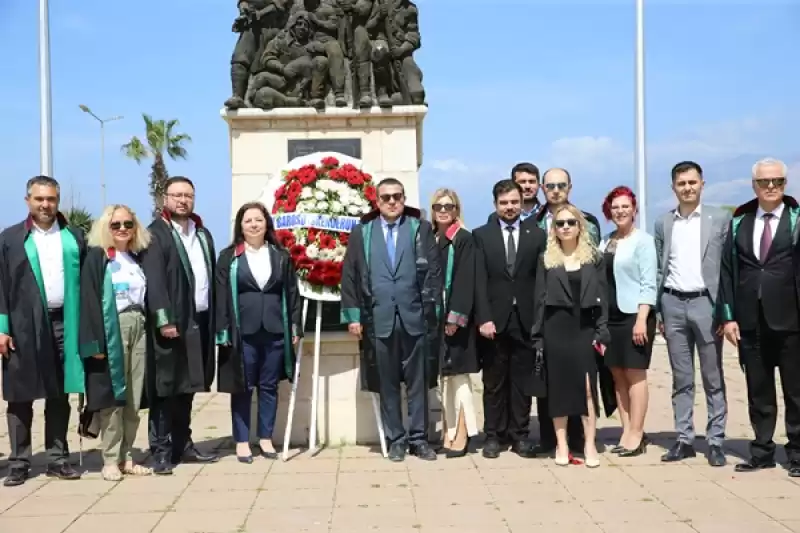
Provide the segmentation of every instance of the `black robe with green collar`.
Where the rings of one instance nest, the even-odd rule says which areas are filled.
[[[109,265],[116,257],[116,251],[113,247],[106,251],[98,247],[89,247],[81,273],[80,354],[84,362],[86,382],[86,411],[93,412],[112,407],[125,405],[127,385],[124,357],[124,348],[112,279],[112,273]],[[131,258],[140,263],[140,257],[132,253]],[[139,401],[139,408],[147,408],[143,401]],[[103,354],[105,358],[95,359],[96,354]]]
[[[350,234],[347,250],[343,263],[341,290],[341,324],[360,323],[362,327],[362,337],[359,342],[360,354],[360,382],[362,390],[375,393],[380,393],[380,381],[376,358],[376,342],[372,312],[373,302],[370,274],[371,240],[372,222],[380,215],[377,209],[361,218],[361,223],[355,226]],[[432,389],[438,386],[441,340],[443,333],[442,300],[443,276],[439,252],[430,222],[420,219],[420,211],[407,206],[403,214],[407,219],[412,238],[417,274],[417,283],[422,297],[423,313],[427,326],[425,345],[427,366],[428,387]]]
[[[147,311],[150,319],[148,335],[146,391],[152,401],[153,395],[163,397],[209,391],[215,376],[215,305],[214,274],[216,258],[212,236],[197,215],[191,215],[204,253],[209,286],[209,326],[207,330],[201,329],[195,320],[196,312],[194,292],[195,280],[187,252],[166,211],[160,219],[153,221],[148,228],[151,234],[151,243],[142,255],[142,266],[148,285]],[[160,328],[166,325],[175,325],[179,334],[177,338],[165,338],[160,333]],[[207,350],[203,350],[202,336],[206,337]]]
[[[218,377],[217,388],[219,392],[234,394],[248,391],[245,377],[243,351],[240,331],[238,281],[238,273],[240,266],[240,258],[244,252],[244,245],[226,247],[220,254],[216,269],[214,282],[217,296],[216,312],[216,343],[218,347]],[[299,292],[297,274],[289,253],[284,249],[270,244],[270,258],[273,273],[279,273],[283,284],[282,301],[282,315],[284,342],[284,361],[281,378],[293,381],[296,356],[292,342],[292,337],[303,337],[301,298]]]
[[[31,217],[20,223],[5,229],[0,235],[0,333],[10,335],[16,348],[8,357],[1,357],[3,398],[9,402],[27,402],[41,399],[56,398],[66,393],[84,393],[84,369],[79,353],[80,271],[87,250],[83,231],[69,225],[61,213],[57,216],[63,249],[65,286],[64,297],[64,361],[61,365],[53,340],[47,308],[43,276],[39,260],[39,254],[32,236],[33,222]]]

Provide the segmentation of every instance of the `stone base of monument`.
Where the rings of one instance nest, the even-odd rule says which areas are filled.
[[[428,106],[396,106],[389,109],[374,108],[366,110],[346,108],[327,108],[324,112],[303,108],[222,110],[221,115],[229,127],[232,179],[231,222],[242,203],[259,200],[271,208],[275,192],[282,182],[281,170],[294,158],[317,152],[338,152],[360,160],[364,171],[372,174],[374,183],[387,176],[401,180],[405,188],[408,206],[421,207],[418,172],[422,162],[422,125]],[[358,443],[378,443],[378,432],[370,394],[360,392],[358,347],[356,341],[345,332],[322,332],[321,340],[320,375],[317,409],[317,446],[335,446]],[[303,357],[290,442],[295,446],[309,443],[314,337],[313,329],[305,335]],[[277,449],[282,446],[292,385],[285,382],[281,384],[278,418],[273,439]],[[432,441],[440,437],[441,413],[436,390],[430,393],[430,428]],[[256,442],[255,428],[256,404],[254,403],[251,439]],[[476,408],[482,404],[479,388],[476,392]]]

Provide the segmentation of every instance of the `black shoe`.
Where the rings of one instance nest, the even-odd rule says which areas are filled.
[[[251,464],[255,461],[254,460],[252,455],[246,456],[238,456],[237,454],[237,461],[241,463],[247,464]]]
[[[610,453],[615,454],[619,454],[622,450],[623,452],[624,448],[623,446],[618,444],[619,445],[616,445],[612,448],[610,449]]]
[[[735,471],[741,473],[758,471],[758,470],[775,468],[776,466],[774,459],[764,460],[758,460],[751,457],[748,461],[735,465]]]
[[[449,459],[458,458],[466,456],[469,452],[471,441],[472,443],[473,438],[468,436],[463,448],[459,450],[451,449],[445,451],[445,458]]]
[[[277,459],[278,455],[278,453],[274,451],[261,451],[261,456],[266,459],[272,460]]]
[[[76,471],[68,464],[65,461],[64,463],[52,464],[47,467],[46,476],[63,480],[77,480],[81,478],[81,474]]]
[[[511,451],[524,458],[535,458],[536,454],[534,450],[535,446],[531,443],[522,439],[521,441],[515,441],[511,447]]]
[[[539,456],[550,456],[554,455],[556,448],[555,444],[551,446],[548,444],[544,444],[540,442],[533,447],[532,452]]]
[[[789,477],[800,477],[800,460],[795,460],[790,462],[787,469]]]
[[[9,472],[3,483],[4,487],[12,487],[19,486],[25,483],[29,477],[29,469],[24,467],[10,467]]]
[[[437,459],[437,455],[427,442],[421,442],[421,443],[411,446],[411,454],[415,456],[420,459],[427,461],[434,461]]]
[[[726,465],[727,463],[726,457],[723,451],[721,446],[715,445],[711,445],[706,455],[709,465],[713,467],[721,467]]]
[[[395,462],[403,462],[405,458],[406,452],[406,448],[405,443],[399,442],[391,445],[388,454],[388,460]]]
[[[618,453],[618,457],[635,457],[643,454],[646,452],[647,444],[646,440],[643,437],[639,445],[633,449],[624,449]]]
[[[483,457],[489,459],[493,459],[498,458],[502,450],[502,447],[497,439],[488,439],[483,446],[482,453]]]
[[[173,454],[173,464],[186,463],[214,463],[219,461],[219,456],[215,454],[210,454],[206,455],[200,452],[194,445],[186,449],[180,457],[175,457]]]
[[[170,462],[165,459],[157,459],[153,467],[153,474],[163,476],[172,475],[174,467]]]
[[[675,462],[683,460],[683,459],[696,457],[696,453],[692,445],[678,441],[670,449],[670,450],[661,457],[661,462]]]

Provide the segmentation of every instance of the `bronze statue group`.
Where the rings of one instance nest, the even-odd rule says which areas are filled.
[[[523,458],[552,457],[558,466],[602,464],[596,442],[596,417],[618,412],[622,436],[608,452],[624,458],[642,455],[650,442],[644,430],[649,398],[647,376],[656,330],[665,337],[673,378],[672,399],[677,439],[660,459],[669,463],[695,456],[694,401],[696,352],[708,407],[705,454],[711,467],[725,466],[724,440],[728,407],[721,349],[725,339],[737,348],[754,435],[748,459],[736,465],[736,472],[747,472],[776,467],[777,400],[774,369],[780,370],[785,411],[787,472],[800,477],[800,257],[797,201],[786,194],[787,168],[780,160],[764,159],[752,166],[753,199],[731,212],[702,203],[703,173],[697,162],[680,162],[670,171],[677,207],[658,217],[653,236],[635,226],[638,198],[627,186],[614,187],[602,202],[602,212],[615,229],[603,237],[596,218],[569,203],[573,181],[567,169],[553,168],[541,174],[534,164],[520,163],[492,189],[494,208],[483,226],[468,230],[457,191],[437,189],[429,205],[430,221],[407,204],[402,182],[387,177],[377,185],[377,207],[351,231],[342,270],[341,321],[359,342],[361,390],[377,393],[389,459],[402,462],[409,453],[423,460],[456,459],[480,449],[491,460],[510,450]],[[38,175],[26,183],[27,219],[0,232],[0,359],[11,451],[4,486],[25,484],[31,472],[34,401],[44,400],[46,476],[68,480],[82,477],[71,465],[67,437],[71,416],[69,395],[80,396],[79,434],[99,438],[103,479],[116,482],[126,476],[169,475],[180,462],[216,462],[219,456],[199,450],[191,434],[193,395],[213,390],[230,395],[231,425],[237,460],[246,464],[278,457],[272,442],[280,381],[293,379],[296,346],[303,334],[297,274],[289,252],[278,242],[269,210],[258,202],[243,204],[235,216],[233,241],[217,255],[213,238],[194,211],[196,189],[189,178],[172,176],[166,185],[161,216],[145,226],[127,205],[108,205],[87,235],[68,224],[59,210],[60,188],[53,178]],[[430,443],[428,397],[433,388],[440,393],[445,416],[441,443]],[[133,445],[146,407],[150,462],[135,461]],[[478,373],[483,381],[484,422],[481,445],[471,382]],[[257,449],[250,446],[252,390],[257,390]],[[530,440],[529,421],[535,397],[540,438]],[[402,387],[407,394],[408,428],[403,425]]]

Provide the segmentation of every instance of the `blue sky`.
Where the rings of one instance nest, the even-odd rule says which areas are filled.
[[[530,160],[541,167],[566,166],[574,176],[574,203],[598,215],[603,194],[617,184],[633,185],[634,113],[634,1],[418,0],[423,46],[416,58],[424,72],[430,110],[424,125],[425,157],[420,175],[423,200],[439,185],[455,186],[463,197],[468,225],[480,225],[491,208],[491,185],[519,161]],[[138,166],[121,155],[119,145],[144,129],[140,113],[181,120],[180,130],[192,135],[188,161],[167,164],[171,173],[188,175],[198,184],[198,210],[221,241],[228,240],[230,175],[227,129],[218,112],[230,93],[229,61],[235,37],[229,30],[236,13],[236,0],[140,0],[134,3],[85,0],[78,2],[51,2],[54,173],[65,194],[96,213],[100,208],[99,125],[77,107],[85,103],[101,116],[123,115],[125,119],[107,126],[106,172],[109,202],[127,202],[142,214],[148,213],[147,165]],[[671,206],[669,167],[681,159],[696,159],[706,168],[706,199],[712,203],[738,203],[749,198],[749,171],[753,162],[767,155],[784,159],[794,169],[792,189],[800,193],[800,73],[796,56],[800,48],[800,0],[718,1],[647,1],[647,134],[650,219]],[[39,173],[39,130],[37,56],[37,2],[29,0],[0,1],[0,117],[0,197],[7,199],[0,213],[0,228],[16,222],[26,214],[23,200],[25,179]]]

